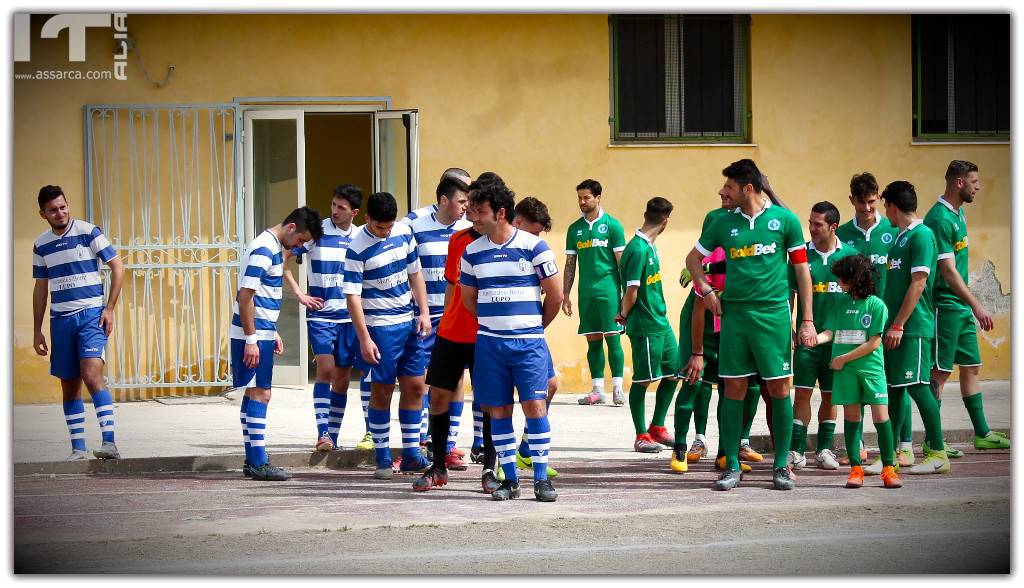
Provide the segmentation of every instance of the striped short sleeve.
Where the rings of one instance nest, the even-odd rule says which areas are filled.
[[[478,284],[474,270],[474,266],[465,253],[462,255],[460,281],[462,285],[473,288],[477,288]]]
[[[238,287],[257,290],[261,284],[261,280],[266,274],[273,262],[273,253],[265,247],[261,247],[252,251],[243,274],[240,278]]]
[[[544,240],[538,240],[532,252],[532,263],[538,275],[542,280],[558,274],[558,270],[553,253]]]
[[[345,264],[343,293],[347,295],[362,295],[364,266],[363,251],[356,251],[350,248],[346,257]]]
[[[48,279],[49,275],[45,261],[38,251],[38,249],[34,244],[33,249],[33,279]]]
[[[94,226],[91,232],[89,246],[93,253],[105,263],[107,263],[117,255],[109,241],[99,228]]]

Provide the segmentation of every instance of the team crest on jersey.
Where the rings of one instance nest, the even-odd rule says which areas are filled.
[[[609,229],[607,225],[600,225],[598,228],[598,232],[602,234],[603,234],[607,233]]]
[[[733,228],[732,230],[731,228],[730,235],[732,237],[737,237],[738,235],[738,230],[737,228]]]
[[[904,247],[907,245],[908,239],[910,237],[904,237],[904,238],[900,240],[899,245],[900,247]]]
[[[775,231],[780,229],[781,225],[780,221],[777,219],[773,219],[769,221],[767,225],[769,229]]]
[[[893,240],[893,235],[890,233],[884,233],[881,237],[881,239],[882,243],[886,244],[890,244]],[[852,241],[850,243],[852,246]]]
[[[528,265],[526,260],[524,259],[520,259],[518,263],[520,272],[526,272],[528,268]]]
[[[861,318],[862,327],[866,329],[870,327],[872,320],[872,316],[869,314],[864,314]]]

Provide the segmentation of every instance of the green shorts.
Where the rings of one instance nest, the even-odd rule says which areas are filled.
[[[705,345],[705,357],[704,368],[701,379],[702,382],[711,385],[717,385],[719,378],[719,356],[717,347],[710,349]]]
[[[793,386],[799,388],[814,388],[817,382],[819,391],[827,393],[833,390],[833,371],[830,367],[832,352],[832,344],[827,344],[809,348],[801,345],[796,347],[793,358],[794,372]]]
[[[722,378],[745,377],[759,373],[767,380],[792,376],[792,334],[791,329],[792,319],[788,302],[737,303],[725,301],[723,305],[719,355],[720,374]]]
[[[662,334],[646,337],[630,337],[632,350],[633,370],[632,383],[647,383],[660,380],[665,377],[675,377],[678,358],[678,352],[675,335],[669,331]]]
[[[832,396],[832,405],[844,405],[859,404],[866,405],[888,405],[888,391],[885,377],[878,375],[866,375],[859,372],[844,369],[834,373]]]
[[[935,335],[933,351],[935,367],[939,370],[946,372],[951,372],[954,365],[967,366],[978,366],[982,364],[979,352],[977,330],[972,311],[966,307],[944,306],[935,306]]]
[[[623,331],[623,327],[614,321],[619,309],[620,300],[617,293],[612,291],[589,292],[584,296],[581,284],[580,295],[578,299],[579,305],[578,309],[580,322],[578,333],[582,335],[597,335],[618,334]]]
[[[920,337],[903,337],[900,344],[897,348],[884,351],[884,357],[886,376],[889,387],[899,387],[920,384],[928,384],[930,380],[930,373],[932,365],[932,340]]]

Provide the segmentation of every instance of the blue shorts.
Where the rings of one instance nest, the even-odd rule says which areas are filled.
[[[272,385],[275,340],[261,340],[257,342],[260,354],[259,364],[254,368],[248,368],[243,361],[243,356],[245,340],[231,338],[231,358],[233,386],[237,388],[255,388],[270,389]]]
[[[553,359],[549,351],[548,356],[548,364],[547,377],[549,381],[551,379],[557,376],[553,365]]]
[[[422,342],[416,330],[416,321],[411,321],[402,324],[383,326],[367,326],[371,340],[377,345],[380,355],[379,364],[370,366],[371,382],[381,384],[395,384],[399,376],[424,376],[426,369],[427,355],[423,353]]]
[[[70,380],[80,377],[80,360],[90,358],[104,359],[104,354],[107,338],[99,324],[104,307],[96,307],[83,310],[70,315],[50,318],[50,374],[61,379]]]
[[[440,324],[442,316],[431,317],[431,323],[432,327],[431,334],[421,340],[421,344],[424,354],[426,363],[429,364],[429,360],[434,346],[437,330]]]
[[[506,406],[514,404],[513,387],[518,391],[520,403],[531,400],[547,400],[547,381],[553,369],[552,360],[544,338],[510,339],[478,335],[472,379],[474,383],[474,398],[483,406]]]
[[[314,355],[332,355],[337,367],[349,367],[356,366],[360,356],[358,338],[351,322],[339,323],[314,320],[308,320],[307,324],[308,338]]]

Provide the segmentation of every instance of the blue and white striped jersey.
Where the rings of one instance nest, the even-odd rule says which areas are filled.
[[[254,290],[255,329],[258,340],[275,340],[276,324],[280,311],[282,299],[283,269],[283,258],[281,245],[274,233],[267,229],[253,240],[242,259],[239,271],[239,290],[246,288]],[[246,339],[240,318],[237,297],[233,305],[233,316],[230,329],[230,337],[234,339]]]
[[[318,241],[309,241],[291,251],[297,256],[309,253],[309,264],[307,275],[309,287],[308,294],[324,300],[324,307],[320,310],[307,310],[306,314],[307,320],[343,323],[350,322],[345,296],[343,291],[345,258],[350,242],[360,228],[352,224],[347,231],[337,227],[330,217],[323,220],[323,237]]]
[[[412,232],[417,244],[417,251],[421,266],[421,271],[425,280],[430,317],[435,318],[442,316],[444,312],[444,300],[447,283],[444,277],[445,264],[450,238],[456,232],[473,225],[462,217],[449,225],[439,223],[434,212],[425,216],[421,216],[412,221]]]
[[[33,247],[33,279],[47,279],[51,300],[51,317],[67,316],[86,309],[104,306],[104,287],[99,265],[100,260],[107,263],[118,255],[98,226],[73,218],[63,234],[59,236],[48,230],[37,238]]]
[[[468,246],[462,256],[460,281],[465,286],[477,288],[477,312],[479,323],[478,335],[508,338],[543,338],[543,314],[540,281],[558,273],[554,255],[544,240],[525,231],[516,230],[511,239],[505,244],[494,244],[485,235]]]
[[[432,214],[438,211],[438,205],[435,203],[430,205],[416,209],[410,212],[404,217],[397,222],[400,222],[409,225],[418,218]]]
[[[395,222],[388,237],[382,239],[373,235],[364,227],[357,232],[350,244],[346,258],[343,290],[345,294],[360,295],[367,326],[378,326],[393,325],[411,321],[413,317],[412,295],[408,275],[420,272],[420,263],[416,249],[416,242],[408,225]]]

